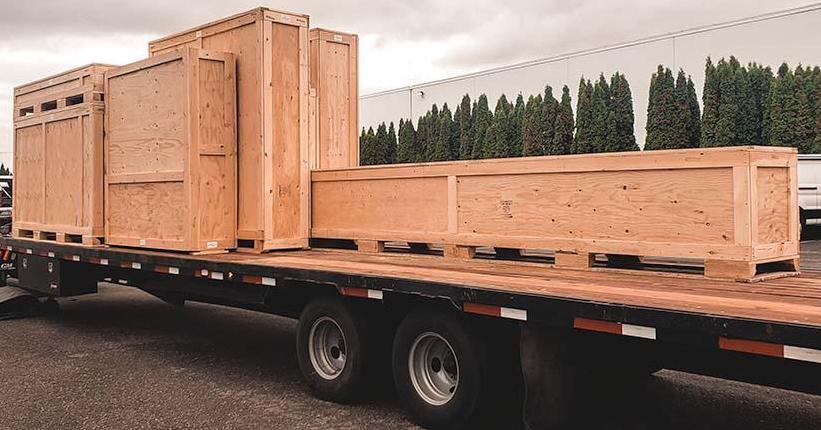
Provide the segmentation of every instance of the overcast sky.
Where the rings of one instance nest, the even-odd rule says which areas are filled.
[[[0,0],[0,161],[10,164],[12,131],[11,124],[13,86],[92,62],[123,64],[139,60],[147,55],[147,42],[152,39],[261,5],[311,15],[311,25],[357,33],[360,37],[360,90],[363,94],[485,69],[491,67],[555,55],[810,4],[810,0],[774,0],[763,2],[744,0],[631,0],[613,1],[575,0],[469,0],[433,1],[347,0],[319,1],[203,0],[199,1],[167,0],[108,1],[104,0]]]

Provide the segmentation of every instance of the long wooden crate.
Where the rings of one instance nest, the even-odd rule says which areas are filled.
[[[257,8],[251,11],[210,23],[170,36],[149,43],[151,57],[186,47],[196,47],[235,53],[237,65],[238,123],[238,235],[240,249],[259,252],[266,250],[307,247],[309,232],[310,177],[308,161],[308,16]]]
[[[20,86],[14,89],[14,151],[15,197],[13,216],[13,236],[95,245],[100,244],[104,233],[103,204],[103,140],[104,94],[103,73],[115,66],[91,64]]]
[[[312,171],[312,237],[359,240],[361,246],[377,250],[384,240],[444,244],[447,256],[471,256],[476,246],[524,249],[550,249],[556,251],[556,266],[589,267],[595,253],[703,259],[707,276],[751,280],[766,262],[786,262],[797,272],[799,236],[795,149],[768,147],[736,147],[730,148],[677,150],[381,166]]]
[[[105,196],[106,218],[105,235],[108,244],[196,252],[213,252],[236,247],[236,97],[235,62],[232,54],[190,48],[155,57],[109,71],[106,75],[107,105],[105,151],[106,159]]]
[[[311,99],[310,134],[310,163],[312,169],[354,167],[359,165],[358,112],[358,35],[319,28],[310,29],[310,85],[314,92]]]

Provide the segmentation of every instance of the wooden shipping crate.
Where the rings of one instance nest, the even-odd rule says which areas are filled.
[[[104,112],[103,93],[104,72],[116,66],[91,64],[17,87],[14,91],[14,154],[15,196],[13,216],[13,236],[91,245],[100,244],[104,233],[103,202],[103,123]]]
[[[105,178],[106,240],[108,244],[196,252],[212,252],[236,247],[236,99],[235,62],[232,54],[191,48],[158,56],[109,71],[106,75],[107,106],[105,150],[106,160]]]
[[[378,166],[312,172],[312,237],[360,240],[363,246],[390,241],[444,244],[446,255],[471,256],[476,246],[524,249],[553,249],[557,266],[589,266],[595,253],[703,259],[706,276],[751,279],[763,263],[784,261],[797,270],[799,235],[796,172],[797,157],[795,149],[767,147],[734,147],[730,148],[675,150]]]
[[[310,84],[313,91],[311,101],[310,141],[311,169],[355,167],[359,165],[358,108],[358,35],[317,28],[310,30]]]
[[[235,53],[237,65],[238,125],[238,235],[240,249],[260,252],[265,250],[307,247],[309,233],[310,175],[308,161],[308,16],[298,15],[259,8],[254,10],[191,29],[150,43],[149,50],[152,56],[170,52],[185,47],[196,47]]]

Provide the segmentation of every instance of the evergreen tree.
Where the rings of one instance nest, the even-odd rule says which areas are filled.
[[[778,69],[777,76],[773,82],[771,90],[770,117],[770,129],[769,133],[770,143],[775,146],[785,146],[798,147],[798,141],[796,133],[798,127],[796,123],[799,109],[794,75],[785,62]]]
[[[11,175],[11,173],[8,167],[5,166],[4,163],[0,163],[0,175],[6,176]]]
[[[487,97],[484,93],[479,98],[476,106],[473,112],[474,134],[473,145],[471,149],[471,159],[479,159],[484,157],[485,149],[486,135],[493,119],[493,115],[489,109]]]
[[[689,118],[690,122],[688,128],[688,147],[695,148],[700,146],[701,132],[701,115],[700,108],[692,79],[688,76],[686,84],[686,103],[690,113]]]
[[[383,121],[377,128],[374,140],[372,144],[373,152],[372,164],[378,165],[387,164],[388,140],[388,129],[385,123]]]
[[[519,93],[512,111],[511,137],[509,157],[520,157],[523,153],[523,142],[522,140],[525,105],[524,99],[521,93]]]
[[[718,121],[719,98],[720,94],[719,89],[719,80],[717,76],[717,71],[709,56],[706,61],[705,72],[705,81],[703,91],[703,114],[701,124],[701,146],[715,146],[717,125]]]
[[[576,114],[575,134],[571,149],[571,153],[577,154],[593,152],[592,144],[593,140],[593,86],[591,82],[582,77],[579,84]]]
[[[425,144],[422,161],[432,161],[434,154],[436,142],[438,137],[440,121],[440,112],[438,106],[434,104],[428,114],[427,127],[427,135],[425,140]]]
[[[542,117],[540,126],[540,130],[543,137],[545,152],[551,146],[555,136],[556,120],[559,108],[559,103],[553,95],[553,88],[547,85],[544,91],[544,98],[540,100],[542,112]]]
[[[526,104],[525,109],[522,131],[523,141],[523,156],[536,156],[545,154],[545,136],[542,131],[542,111],[543,109],[541,97],[536,97],[530,96]]]
[[[573,143],[573,134],[574,122],[571,98],[569,88],[565,85],[562,90],[562,99],[557,111],[554,129],[554,136],[552,142],[546,142],[546,146],[545,153],[549,155],[558,155],[571,153],[571,147]]]
[[[816,152],[821,152],[821,68],[815,67],[813,70],[813,78],[815,82],[815,94],[813,98],[814,102],[815,129],[814,138],[814,147]]]
[[[401,163],[409,163],[416,162],[419,153],[419,149],[417,145],[416,131],[411,120],[405,121],[400,120],[397,154],[397,161]]]
[[[447,103],[445,103],[439,116],[437,131],[437,135],[434,146],[431,161],[448,161],[451,157],[451,136],[453,128],[453,119]]]
[[[740,144],[741,134],[739,127],[742,123],[744,117],[742,113],[742,100],[745,95],[742,81],[740,79],[740,65],[735,57],[730,57],[729,62],[722,59],[717,63],[715,74],[718,87],[718,105],[714,136],[712,140],[702,139],[702,146],[732,146]]]
[[[605,79],[603,73],[594,85],[592,100],[592,116],[593,120],[591,137],[592,139],[590,152],[607,152],[608,148],[608,121],[615,120],[610,118],[611,108],[611,97],[609,85]]]
[[[769,132],[771,87],[773,79],[773,74],[770,67],[764,67],[755,63],[751,63],[748,67],[751,91],[753,99],[754,109],[757,114],[755,126],[755,140],[749,143],[759,145],[769,145]]]
[[[474,140],[474,135],[471,102],[469,95],[465,94],[462,99],[460,106],[461,112],[458,123],[459,127],[459,153],[457,159],[462,159],[464,160],[472,158],[472,151]]]
[[[610,105],[611,111],[608,120],[607,146],[606,151],[636,151],[640,149],[637,145],[634,130],[634,124],[635,118],[633,108],[633,101],[630,87],[625,75],[616,72],[611,78],[610,89]]]
[[[814,92],[814,83],[809,69],[805,70],[800,64],[794,71],[795,80],[797,107],[795,136],[800,153],[812,153],[816,151],[813,145],[814,141],[815,123],[812,100],[812,95]]]
[[[513,124],[514,126],[513,107],[508,101],[504,93],[497,102],[490,125],[487,130],[483,147],[482,158],[503,158],[511,156],[513,149],[512,140],[514,137]]]
[[[679,109],[677,105],[677,92],[670,69],[659,65],[656,72],[651,76],[647,116],[645,150],[669,149],[680,148],[684,142],[682,138],[682,126]]]
[[[428,145],[427,140],[429,134],[428,131],[428,126],[430,118],[430,111],[423,116],[420,116],[417,123],[416,134],[416,140],[415,144],[416,152],[413,157],[413,162],[421,162],[425,161],[425,152]]]
[[[376,143],[376,137],[373,129],[371,126],[366,133],[364,129],[360,138],[360,165],[372,165],[377,164],[376,159],[376,152],[378,149]]]
[[[737,93],[736,95],[738,106],[737,131],[737,140],[732,144],[759,144],[761,137],[761,117],[755,94],[753,90],[752,82],[750,72],[747,68],[739,66],[735,72],[736,89]]]
[[[383,160],[384,164],[392,164],[396,163],[397,152],[398,148],[397,141],[397,136],[394,124],[393,122],[390,122],[388,129],[387,137],[383,146],[383,150],[384,158]]]

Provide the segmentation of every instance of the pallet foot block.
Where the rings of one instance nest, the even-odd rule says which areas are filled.
[[[310,191],[308,136],[309,83],[308,54],[308,16],[259,8],[190,29],[149,43],[149,52],[152,57],[192,47],[233,53],[236,57],[238,106],[237,131],[238,159],[238,238],[242,247],[250,246],[249,252],[308,247]]]
[[[309,31],[311,104],[310,129],[310,168],[315,169],[355,167],[359,165],[358,108],[358,35],[318,28]]]
[[[101,239],[104,234],[103,201],[103,169],[104,73],[115,66],[91,64],[14,88],[14,166],[15,180],[13,221],[15,237],[27,237],[42,240],[53,239],[55,233],[79,235]]]
[[[223,250],[236,248],[236,206],[235,65],[233,54],[195,49],[185,49],[111,70],[106,75],[106,87],[108,92],[105,148],[106,160],[105,212],[107,244],[192,252]]]
[[[554,265],[559,268],[582,269],[586,269],[593,266],[595,258],[595,254],[592,254],[584,252],[571,252],[557,251],[555,254],[555,258]]]
[[[356,240],[357,249],[361,252],[372,253],[379,253],[384,252],[384,242],[380,241],[366,240]]]
[[[724,276],[733,266],[736,279],[747,279],[756,274],[746,266],[753,263],[758,273],[781,261],[793,261],[798,256],[797,153],[792,148],[739,147],[560,156],[397,165],[312,171],[312,237],[324,239],[360,239],[428,243],[458,243],[463,246],[548,250],[580,250],[577,255],[557,252],[557,266],[588,267],[591,254],[699,259],[708,262],[707,276]]]
[[[444,245],[444,255],[446,258],[471,259],[475,257],[476,247],[469,246],[451,245]]]

